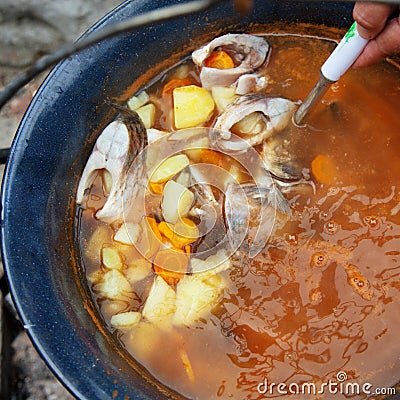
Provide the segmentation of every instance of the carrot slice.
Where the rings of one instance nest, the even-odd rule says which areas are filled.
[[[220,69],[225,69],[234,68],[234,64],[233,60],[229,55],[229,54],[224,51],[220,50],[215,50],[217,51],[212,52],[210,56],[203,62],[206,67]]]
[[[181,218],[177,223],[173,225],[167,223],[163,221],[159,223],[158,227],[159,231],[163,236],[169,240],[174,247],[181,248],[185,248],[185,246],[193,243],[197,240],[199,235],[199,231],[196,224],[191,220],[187,218]]]
[[[185,78],[173,78],[163,86],[162,95],[171,95],[174,89],[179,87],[188,86],[194,84],[189,79]]]
[[[154,270],[156,274],[162,277],[168,284],[172,285],[176,285],[179,281],[185,274],[187,270],[189,259],[188,255],[181,249],[172,247],[172,248],[161,250],[157,253],[153,263]]]
[[[331,185],[335,183],[337,174],[337,168],[333,161],[331,157],[324,155],[320,154],[312,161],[311,166],[312,172],[315,178],[320,182],[324,184]]]
[[[200,162],[208,164],[212,164],[224,168],[226,163],[223,154],[217,151],[209,149],[199,148],[201,149],[192,149],[186,150],[186,153],[190,159],[194,162]],[[226,169],[229,170],[229,167]]]
[[[152,192],[156,194],[162,194],[164,189],[165,183],[163,183],[149,182],[149,186]]]
[[[180,357],[184,368],[186,372],[188,378],[190,382],[194,382],[195,380],[195,378],[192,366],[187,353],[185,350],[181,349],[180,348],[179,353]]]

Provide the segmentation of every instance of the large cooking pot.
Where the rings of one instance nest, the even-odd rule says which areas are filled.
[[[259,0],[250,16],[239,17],[230,2],[226,1],[205,12],[149,26],[98,44],[64,61],[51,72],[32,102],[19,128],[11,150],[2,190],[2,248],[5,267],[14,301],[24,325],[34,344],[53,372],[74,395],[81,399],[146,399],[177,398],[181,397],[152,378],[144,368],[130,360],[114,338],[107,334],[90,299],[79,267],[80,257],[74,242],[74,200],[79,178],[97,135],[115,116],[109,106],[109,100],[124,98],[135,89],[131,84],[145,75],[152,68],[176,53],[189,53],[194,44],[193,39],[200,35],[204,38],[229,30],[247,30],[249,24],[278,22],[289,23],[299,21],[343,28],[350,27],[352,4],[327,2],[303,2]],[[175,3],[181,0],[134,0],[125,2],[93,27],[88,34],[105,26],[143,12]]]

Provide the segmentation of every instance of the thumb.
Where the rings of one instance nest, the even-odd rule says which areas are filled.
[[[353,17],[356,22],[357,20],[358,27],[358,31],[361,36],[366,39],[372,39],[378,35],[384,28],[389,17],[396,8],[397,7],[386,4],[378,3],[371,3],[357,2],[354,7],[353,12]]]
[[[400,17],[390,20],[382,32],[374,39],[370,41],[356,61],[353,66],[355,68],[368,66],[382,60],[390,55],[400,52]]]

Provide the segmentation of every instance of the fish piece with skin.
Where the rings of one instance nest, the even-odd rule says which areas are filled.
[[[209,130],[210,140],[212,148],[234,157],[235,161],[252,176],[253,182],[241,183],[234,180],[226,181],[226,187],[223,191],[224,195],[223,210],[226,229],[231,247],[233,251],[240,249],[244,250],[250,257],[255,257],[265,246],[274,228],[276,217],[283,218],[277,212],[288,215],[290,211],[290,205],[279,189],[267,170],[264,162],[255,148],[245,140],[228,131],[229,138],[235,147],[225,146],[223,138],[226,133],[214,128]]]
[[[97,171],[104,169],[110,173],[112,178],[112,184],[110,193],[103,207],[96,213],[96,217],[104,221],[110,223],[122,219],[124,198],[124,193],[130,193],[134,192],[140,188],[140,181],[144,179],[145,175],[144,170],[144,162],[142,168],[135,169],[133,177],[128,172],[133,161],[138,155],[143,155],[143,151],[147,144],[147,136],[146,129],[141,120],[136,112],[119,106],[115,106],[120,112],[120,118],[110,123],[103,131],[98,138],[82,174],[78,188],[76,202],[81,205],[86,201],[88,192],[95,178]]]
[[[242,75],[237,79],[235,93],[238,95],[244,95],[255,91],[257,92],[263,89],[267,86],[268,82],[267,78],[264,76],[260,76],[256,73],[251,74],[246,74]]]
[[[234,83],[241,75],[251,73],[263,65],[267,60],[270,48],[268,41],[264,37],[247,34],[227,34],[213,40],[207,44],[192,52],[192,60],[197,66],[201,67],[200,78],[203,88],[210,89],[214,86],[228,86]],[[214,50],[223,50],[231,56],[236,66],[233,68],[222,69],[212,68],[204,66],[205,60],[211,55]]]
[[[147,139],[149,144],[158,140],[168,133],[154,128],[148,128],[147,131]]]
[[[289,205],[287,201],[275,186],[267,187],[258,187],[252,184],[230,184],[227,189],[224,202],[225,220],[227,227],[227,231],[230,243],[233,250],[240,249],[244,251],[252,258],[258,255],[266,245],[274,229],[275,221],[278,216],[277,211],[279,211],[283,214],[288,214],[290,210]]]
[[[300,168],[298,164],[287,147],[288,145],[287,141],[277,137],[273,137],[263,142],[263,147],[261,152],[261,156],[266,166],[266,168],[274,177],[280,185],[285,184],[291,185],[295,183],[300,183],[302,176]]]
[[[246,147],[258,145],[274,134],[283,130],[289,123],[296,108],[296,104],[288,99],[280,98],[272,98],[259,94],[249,94],[240,97],[226,108],[225,112],[218,117],[214,125],[215,132],[220,134],[220,138],[214,138],[214,140],[219,140],[223,149],[230,153],[238,152],[246,150]],[[260,118],[257,134],[246,134],[244,140],[238,142],[234,141],[230,141],[233,126],[254,113],[258,113]]]
[[[98,138],[91,154],[86,164],[79,183],[76,202],[81,205],[87,198],[87,193],[95,178],[97,172],[102,169],[106,169],[111,175],[114,183],[121,172],[128,148],[129,137],[126,125],[120,119],[112,122],[106,127]]]

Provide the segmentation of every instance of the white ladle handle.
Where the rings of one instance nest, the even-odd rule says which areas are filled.
[[[321,71],[325,78],[333,82],[338,81],[341,76],[349,69],[361,53],[369,41],[361,37],[358,32],[356,22],[354,22],[348,31],[323,65]]]

